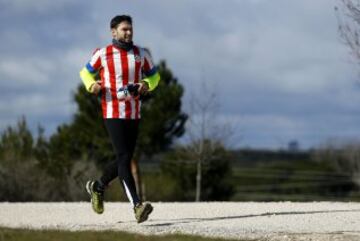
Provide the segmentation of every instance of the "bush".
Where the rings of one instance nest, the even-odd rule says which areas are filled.
[[[201,174],[202,178],[201,187],[201,201],[228,201],[234,193],[234,184],[232,181],[232,174],[231,165],[233,157],[230,153],[221,146],[217,146],[213,151],[211,156],[207,160],[202,163],[202,170]],[[160,167],[162,175],[166,176],[173,180],[177,187],[177,191],[174,197],[179,201],[194,201],[195,199],[196,186],[197,164],[193,157],[191,152],[188,152],[188,147],[181,147],[172,152],[168,153],[161,162]]]

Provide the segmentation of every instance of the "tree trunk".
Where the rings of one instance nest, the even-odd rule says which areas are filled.
[[[197,163],[197,167],[196,184],[196,196],[195,201],[198,202],[200,201],[201,197],[201,178],[202,166],[201,159],[199,159]]]

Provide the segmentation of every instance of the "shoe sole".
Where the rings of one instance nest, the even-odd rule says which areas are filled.
[[[91,190],[90,189],[91,181],[88,181],[86,184],[86,190],[87,192],[90,196],[91,199]]]
[[[140,223],[144,222],[146,221],[153,210],[153,208],[151,204],[147,204],[149,205],[146,205],[142,214],[137,222]]]
[[[90,187],[92,182],[90,181],[89,180],[86,184],[86,190],[90,197],[90,201],[92,205],[93,200],[92,202],[92,195]],[[93,210],[96,212],[94,209]]]

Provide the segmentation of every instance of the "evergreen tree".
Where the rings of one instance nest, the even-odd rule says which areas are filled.
[[[161,78],[159,85],[155,91],[150,93],[148,99],[144,101],[142,108],[142,119],[140,127],[139,136],[137,144],[137,148],[135,154],[136,158],[139,158],[143,155],[150,157],[154,154],[168,149],[172,145],[175,138],[179,138],[184,134],[185,130],[184,126],[187,119],[187,115],[181,111],[182,103],[181,98],[182,98],[184,90],[172,73],[170,69],[167,68],[165,61],[161,61],[158,68]]]
[[[57,133],[52,136],[50,140],[50,156],[56,158],[66,166],[66,170],[70,168],[72,164],[68,162],[80,158],[91,160],[95,160],[101,168],[106,162],[114,158],[111,144],[103,124],[99,98],[86,92],[81,82],[74,95],[74,99],[78,109],[71,123],[62,125],[58,128]],[[171,72],[167,67],[165,61],[162,61],[158,67],[161,78],[158,88],[154,92],[149,94],[144,100],[142,108],[142,120],[140,126],[139,136],[136,151],[136,157],[139,158],[144,154],[149,156],[166,149],[171,145],[174,139],[180,137],[184,132],[184,126],[186,119],[186,115],[181,110],[181,98],[183,94],[183,88],[173,76]]]
[[[43,188],[46,181],[46,175],[44,171],[38,167],[38,163],[34,156],[36,152],[35,148],[36,144],[31,132],[28,127],[25,117],[22,117],[15,127],[9,126],[3,131],[0,137],[0,201],[29,201],[38,200],[44,198],[42,194],[46,193]]]

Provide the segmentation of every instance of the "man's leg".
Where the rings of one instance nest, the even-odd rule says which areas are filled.
[[[118,178],[118,157],[116,160],[112,161],[108,164],[106,165],[104,169],[103,174],[100,178],[95,184],[95,188],[100,191],[104,191],[111,181],[113,181],[117,176]],[[113,143],[114,143],[112,139],[111,137],[112,133],[116,133],[120,134],[124,132],[123,128],[113,124],[109,123],[110,122],[118,122],[116,121],[107,121],[106,127],[109,135]],[[137,131],[137,129],[132,131],[136,131],[136,133],[134,133],[130,132],[129,135],[126,131],[126,136],[130,136],[131,140],[129,142],[125,142],[130,146],[126,148],[128,148],[130,153],[133,153],[136,143]],[[116,143],[119,138],[124,138],[121,136],[118,138],[114,138]],[[113,144],[114,151],[117,152],[116,149],[117,147]],[[130,128],[132,128],[133,129],[134,128],[130,126]]]
[[[117,160],[115,160],[106,165],[106,166],[103,172],[103,174],[99,180],[91,180],[87,181],[86,185],[86,189],[90,196],[91,200],[92,208],[96,213],[101,214],[104,212],[104,192],[109,183],[118,176],[117,165],[118,167]],[[108,132],[110,132],[109,130],[108,128]],[[106,122],[105,119],[104,122]]]
[[[153,211],[153,206],[149,203],[141,203],[141,201],[137,194],[135,182],[132,174],[130,165],[136,143],[138,132],[139,120],[116,120],[114,121],[107,121],[106,125],[109,130],[113,145],[116,152],[118,164],[118,173],[120,181],[123,186],[129,200],[134,206],[135,217],[138,223],[145,222],[148,218],[149,214]]]
[[[104,189],[109,185],[111,181],[118,177],[118,173],[117,169],[118,163],[117,165],[117,160],[113,160],[115,161],[112,161],[108,164],[105,167],[103,171],[103,175],[101,176],[99,180],[99,184],[103,186]]]
[[[106,181],[113,177],[114,170],[117,170],[117,174],[129,200],[134,206],[140,203],[140,200],[137,194],[136,189],[135,182],[131,172],[130,163],[134,150],[136,143],[137,136],[138,132],[138,120],[107,119],[106,118],[105,125],[109,134],[116,154],[117,168],[113,168],[111,172],[109,167],[108,171],[108,175],[106,179],[104,176],[100,179]]]

